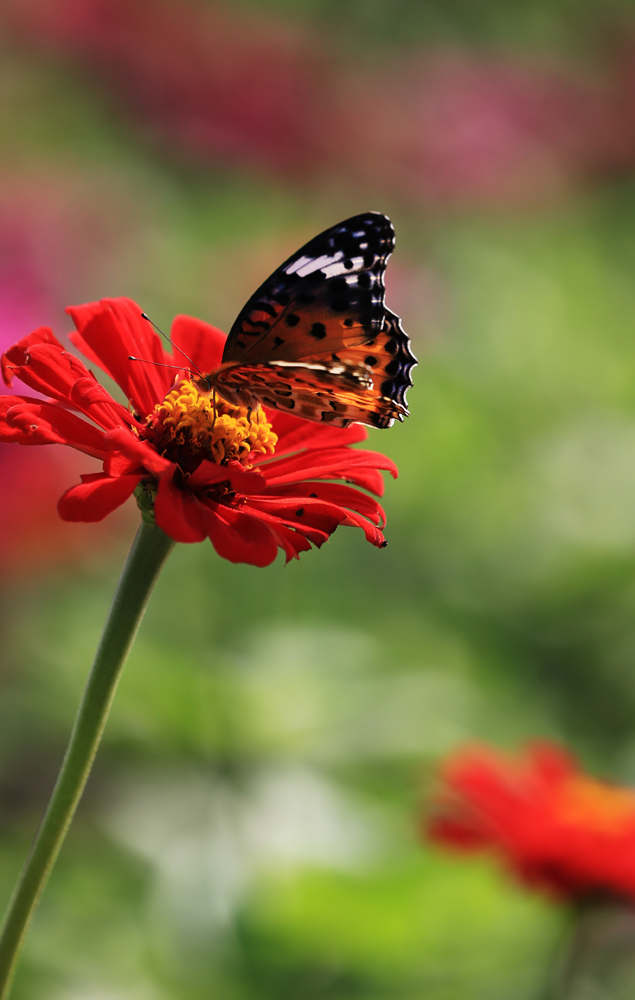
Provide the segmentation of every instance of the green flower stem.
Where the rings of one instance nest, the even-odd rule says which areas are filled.
[[[143,520],[126,561],[77,715],[71,737],[53,793],[10,903],[0,937],[0,1000],[7,999],[20,952],[33,915],[85,787],[102,735],[121,673],[160,571],[175,542],[153,524]]]
[[[632,996],[635,982],[635,906],[626,898],[603,896],[597,894],[577,903],[570,910],[570,919],[566,927],[566,937],[561,943],[551,968],[549,980],[540,994],[540,1000],[569,1000],[583,995],[603,997]]]

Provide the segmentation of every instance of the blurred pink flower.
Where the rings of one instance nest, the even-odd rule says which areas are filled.
[[[139,0],[6,0],[5,22],[19,37],[68,53],[98,75],[119,95],[127,112],[131,110],[146,132],[159,134],[179,156],[187,158],[227,158],[267,164],[280,169],[303,170],[313,162],[318,147],[320,124],[311,120],[319,102],[321,82],[320,61],[308,39],[285,22],[251,12],[248,18],[214,7]]]
[[[520,202],[557,195],[590,171],[602,150],[613,147],[618,124],[608,93],[585,77],[543,65],[475,55],[450,53],[439,55],[407,70],[399,84],[408,106],[410,128],[402,127],[397,160],[412,194],[443,201]]]
[[[83,551],[94,552],[94,544],[111,544],[121,526],[121,516],[117,526],[81,525],[79,531],[59,521],[56,501],[70,478],[76,478],[86,469],[79,456],[54,446],[37,455],[29,449],[16,449],[0,443],[0,571],[33,572],[81,558]],[[49,317],[51,322],[60,311],[55,286],[64,284],[59,268],[63,267],[64,241],[82,224],[79,218],[68,219],[68,230],[55,224],[61,204],[52,191],[14,183],[7,178],[0,202],[0,353]],[[34,393],[16,379],[16,391]],[[78,254],[79,266],[87,267],[86,255]],[[51,268],[50,256],[58,263]]]
[[[635,44],[626,30],[602,62],[599,49],[596,69],[466,51],[442,52],[423,49],[407,58],[385,56],[372,67],[337,50],[327,36],[278,15],[253,10],[238,14],[228,6],[186,4],[165,0],[4,0],[3,25],[16,37],[66,54],[100,77],[118,96],[144,133],[168,145],[171,155],[190,160],[224,160],[262,166],[288,176],[332,178],[398,192],[418,202],[524,203],[552,197],[605,171],[632,170],[635,165],[635,118],[632,97],[635,86]]]

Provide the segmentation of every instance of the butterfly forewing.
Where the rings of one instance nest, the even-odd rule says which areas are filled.
[[[383,427],[407,415],[405,392],[411,383],[410,372],[416,362],[398,318],[384,306],[384,272],[394,245],[394,232],[390,219],[378,213],[365,213],[342,222],[314,238],[280,266],[247,302],[231,329],[220,368],[210,376],[210,383],[226,398],[249,405],[254,402],[293,412],[298,416],[342,426],[357,421]]]

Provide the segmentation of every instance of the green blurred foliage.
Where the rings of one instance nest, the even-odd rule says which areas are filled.
[[[445,214],[402,202],[395,194],[282,182],[252,169],[190,168],[138,139],[109,98],[72,66],[22,50],[9,53],[0,67],[2,172],[60,186],[107,206],[118,234],[117,253],[102,260],[87,288],[69,275],[64,291],[72,302],[121,293],[135,298],[165,328],[175,312],[193,313],[225,328],[261,278],[300,242],[339,218],[375,206],[393,216],[399,245],[388,275],[388,302],[400,310],[421,361],[409,399],[412,416],[403,426],[371,434],[371,445],[397,460],[401,479],[387,482],[388,549],[377,552],[356,532],[341,528],[323,550],[263,571],[221,563],[208,545],[176,548],[161,578],[129,662],[88,791],[35,921],[15,987],[15,1000],[517,1000],[536,995],[561,929],[562,915],[547,902],[526,896],[487,862],[443,857],[418,842],[420,806],[438,758],[464,740],[486,739],[508,747],[539,735],[567,742],[591,767],[629,782],[635,778],[635,465],[635,285],[635,192],[630,181],[605,182],[539,209],[498,212],[473,209]],[[0,722],[0,897],[7,898],[52,785],[129,538],[122,538],[120,552],[87,556],[85,564],[9,580],[3,590]],[[576,7],[565,3],[347,3],[316,0],[297,15],[357,49],[453,41],[569,48]],[[241,4],[295,16],[296,5],[280,2]],[[594,10],[581,4],[579,43]]]

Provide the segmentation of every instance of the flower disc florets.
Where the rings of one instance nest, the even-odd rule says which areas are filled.
[[[204,458],[221,465],[233,460],[249,468],[255,455],[273,455],[278,439],[261,406],[250,412],[244,407],[238,407],[208,393],[201,393],[191,381],[184,380],[167,395],[163,401],[155,406],[139,436],[153,445],[161,455],[174,462],[185,472],[192,472]]]

